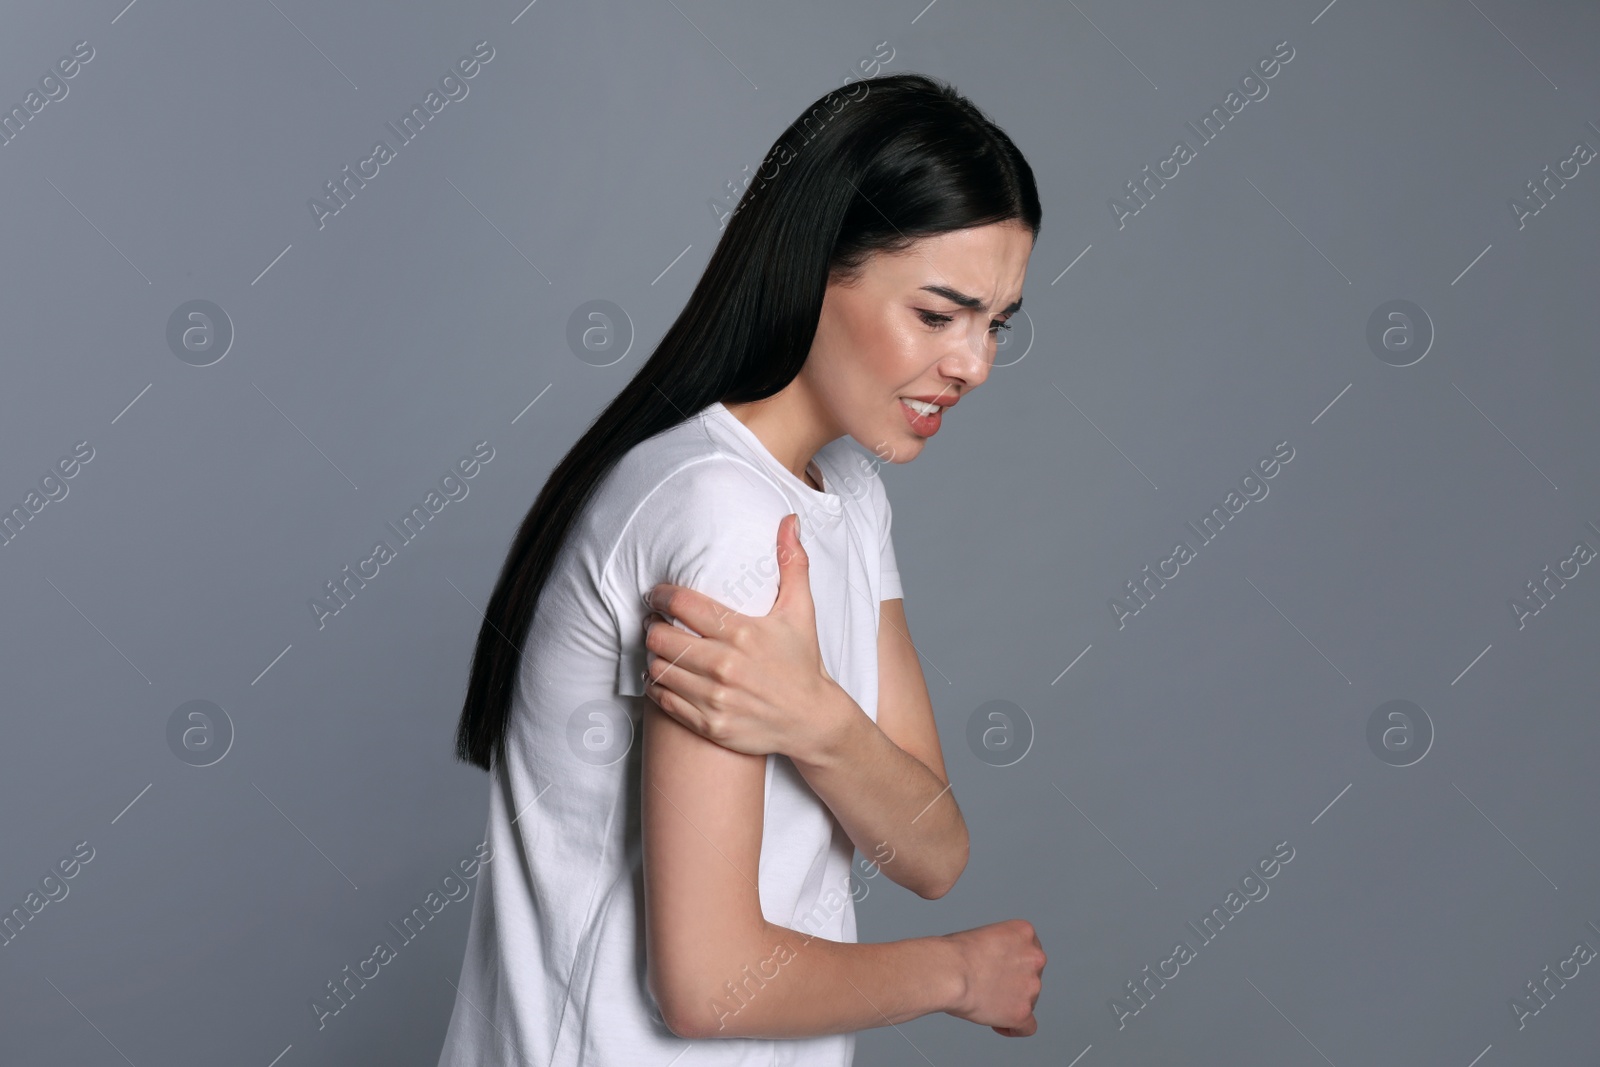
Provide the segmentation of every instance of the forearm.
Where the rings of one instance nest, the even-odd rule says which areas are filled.
[[[682,1037],[796,1038],[856,1031],[893,1024],[956,1007],[966,995],[966,980],[956,948],[943,937],[926,937],[881,943],[836,942],[766,922],[747,959],[727,962],[721,975],[703,975],[699,997],[668,1024]]]
[[[967,828],[949,785],[938,778],[925,764],[895,744],[841,687],[835,719],[825,715],[822,720],[837,724],[826,741],[811,752],[790,756],[797,769],[834,815],[863,856],[880,865],[891,880],[927,898],[940,896],[953,884],[966,865],[969,845]]]

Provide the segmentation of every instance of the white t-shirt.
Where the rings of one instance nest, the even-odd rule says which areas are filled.
[[[877,641],[880,601],[903,596],[890,535],[890,509],[874,456],[842,436],[816,452],[822,492],[778,462],[751,431],[719,402],[634,447],[609,473],[571,529],[545,590],[526,645],[509,728],[507,761],[492,772],[487,832],[497,858],[480,876],[456,1000],[438,1067],[526,1064],[547,1067],[666,1067],[683,1053],[682,1065],[849,1067],[856,1042],[853,1032],[802,1039],[678,1038],[665,1026],[645,983],[644,890],[641,850],[641,718],[650,699],[642,694],[644,592],[663,581],[695,588],[745,615],[766,615],[777,594],[777,530],[783,515],[799,513],[824,667],[875,722],[878,696]],[[762,914],[771,923],[836,941],[857,941],[850,885],[853,843],[786,756],[767,756],[758,887]],[[733,1013],[777,973],[775,963],[763,974],[755,967],[722,1002]]]

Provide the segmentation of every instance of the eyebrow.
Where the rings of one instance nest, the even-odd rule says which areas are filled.
[[[920,289],[936,294],[964,308],[982,311],[988,310],[986,303],[979,298],[967,295],[947,286],[939,285],[925,285]],[[1010,315],[1021,309],[1024,300],[1020,297],[997,314]]]

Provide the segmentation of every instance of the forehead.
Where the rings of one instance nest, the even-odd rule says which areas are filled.
[[[1031,231],[1018,223],[997,223],[923,237],[901,253],[876,257],[873,267],[881,279],[889,284],[917,288],[933,284],[1002,303],[1019,296],[1033,242]]]

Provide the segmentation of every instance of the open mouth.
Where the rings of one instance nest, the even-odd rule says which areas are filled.
[[[900,404],[913,431],[923,436],[932,436],[940,428],[943,406],[930,404],[907,397],[900,397]]]

